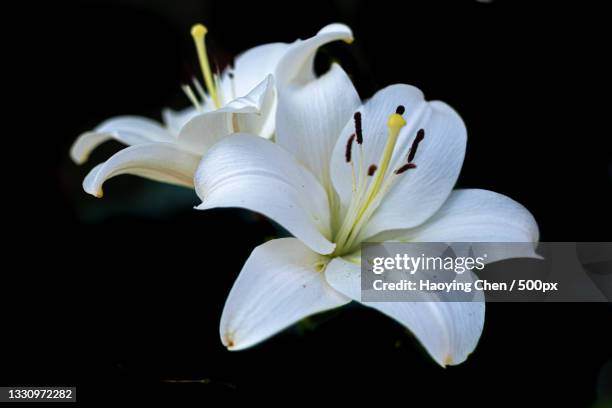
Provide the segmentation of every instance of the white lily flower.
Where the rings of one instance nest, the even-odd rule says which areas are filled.
[[[282,78],[288,85],[279,92],[276,144],[247,134],[233,135],[214,146],[205,156],[196,172],[195,188],[203,203],[197,208],[238,207],[260,212],[282,225],[296,237],[272,240],[256,248],[246,262],[227,299],[221,320],[220,333],[223,344],[231,350],[239,350],[256,344],[307,316],[343,305],[353,300],[378,310],[410,329],[433,358],[442,366],[462,363],[476,346],[483,328],[485,307],[483,302],[360,302],[360,244],[364,242],[405,241],[430,242],[538,242],[538,226],[529,211],[508,197],[489,191],[474,189],[452,191],[462,165],[466,146],[466,129],[459,115],[442,101],[427,102],[418,88],[400,84],[387,87],[362,104],[349,78],[339,66],[334,65],[327,74],[313,81],[296,67],[291,76]],[[505,255],[535,257],[534,245],[521,246],[523,252]]]
[[[107,161],[94,167],[82,183],[85,191],[98,197],[102,197],[102,184],[110,178],[122,174],[132,174],[163,182],[189,187],[193,187],[193,176],[202,155],[213,145],[224,137],[236,132],[246,132],[267,138],[272,137],[275,126],[276,94],[273,75],[287,76],[282,67],[286,66],[306,72],[313,70],[313,60],[318,48],[327,43],[339,40],[352,41],[352,33],[349,27],[342,24],[331,24],[323,28],[314,37],[292,43],[271,43],[255,47],[238,56],[232,68],[228,68],[220,75],[212,74],[205,46],[206,28],[198,23],[192,30],[206,89],[195,78],[192,86],[184,85],[183,89],[194,106],[178,113],[167,109],[163,113],[164,124],[160,124],[148,118],[132,116],[122,116],[109,119],[91,131],[80,135],[71,148],[70,155],[76,163],[81,164],[85,162],[92,151],[103,142],[114,139],[129,146],[115,154]],[[294,64],[285,63],[287,59],[296,60]]]

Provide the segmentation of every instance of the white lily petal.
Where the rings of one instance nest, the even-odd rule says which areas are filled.
[[[399,322],[411,331],[436,362],[443,366],[461,364],[475,348],[481,335],[484,323],[485,305],[483,301],[466,302],[434,301],[410,302],[360,302],[360,266],[335,257],[328,265],[325,272],[328,283],[336,290],[351,298],[377,310]]]
[[[317,79],[302,85],[289,85],[279,91],[279,98],[276,129],[276,142],[290,152],[302,163],[313,172],[329,191],[333,191],[329,175],[330,158],[340,132],[351,118],[354,112],[360,104],[360,99],[352,83],[342,68],[338,64],[333,64],[329,72]]]
[[[179,149],[175,144],[167,143],[150,143],[131,146],[118,152],[105,162],[94,167],[84,180],[83,187],[86,192],[97,197],[103,197],[102,186],[105,181],[118,175],[125,174],[135,175],[158,181],[189,187],[193,187],[193,176],[199,162],[200,157]]]
[[[162,115],[163,121],[166,126],[171,133],[176,137],[179,133],[182,128],[185,124],[199,113],[195,107],[191,106],[190,107],[177,111],[167,108],[162,111]]]
[[[195,154],[202,155],[213,145],[224,137],[242,130],[257,134],[264,124],[271,109],[274,93],[273,78],[268,76],[248,94],[243,97],[234,100],[222,108],[216,110],[198,114],[186,123],[182,128],[178,137],[178,143],[180,147]]]
[[[254,88],[260,86],[261,81],[274,74],[277,65],[290,45],[285,43],[271,43],[255,47],[246,51],[235,59],[233,67],[228,67],[222,75],[220,84],[223,100],[228,103],[235,99],[251,93]],[[274,133],[275,129],[276,99],[276,89],[272,81],[265,90],[258,110],[259,116],[237,116],[237,131],[248,132],[270,139]]]
[[[84,164],[88,159],[90,154],[96,147],[109,140],[114,139],[113,134],[109,133],[85,132],[80,135],[72,145],[70,149],[70,158],[77,164]]]
[[[273,86],[273,79],[272,75],[268,75],[246,94],[230,101],[223,107],[217,110],[218,111],[233,113],[260,113],[262,106],[270,96],[270,91]]]
[[[250,49],[237,56],[234,62],[234,66],[225,70],[222,76],[221,85],[223,96],[226,102],[247,94],[269,75],[274,74],[276,67],[288,48],[290,44],[282,43],[271,43],[258,46]]]
[[[240,350],[254,345],[308,316],[344,305],[351,300],[329,287],[322,270],[323,257],[308,248],[295,238],[285,238],[270,241],[256,248],[249,257],[232,288],[224,307],[220,325],[220,333],[223,344],[231,350]]]
[[[216,110],[198,114],[187,122],[182,128],[178,136],[177,141],[180,148],[200,156],[204,154],[209,148],[224,137],[234,132],[234,128],[232,122],[232,114],[231,110],[224,111],[220,110]]]
[[[503,195],[490,191],[478,189],[461,189],[453,191],[449,198],[436,214],[423,225],[413,229],[395,231],[381,234],[373,239],[377,241],[389,239],[402,241],[423,242],[457,242],[484,243],[476,249],[479,253],[487,253],[487,263],[510,258],[522,257],[541,258],[535,252],[539,236],[538,226],[535,219],[527,209],[517,202]],[[516,243],[531,243],[527,245],[494,245],[501,242]],[[494,243],[487,247],[486,243]]]
[[[256,136],[245,134],[237,134],[228,137],[213,146],[204,157],[196,172],[195,181],[196,191],[202,202],[197,209],[206,209],[220,207],[239,207],[262,213],[277,222],[315,251],[322,254],[331,253],[336,246],[330,241],[330,218],[327,195],[312,173],[297,163],[289,153],[276,144]]]
[[[271,117],[275,108],[275,94],[274,83],[272,75],[269,75],[246,95],[230,102],[218,111],[234,112],[234,131],[254,134],[262,136],[266,138],[270,138],[274,131],[274,123]]]
[[[350,28],[343,24],[336,23],[327,25],[323,28],[314,36],[306,40],[297,40],[287,49],[285,54],[278,64],[275,74],[277,85],[280,90],[289,83],[296,84],[304,84],[316,78],[315,77],[313,63],[318,48],[331,42],[342,40],[349,43],[353,41],[353,34]]]
[[[86,161],[93,150],[102,143],[112,139],[116,140],[127,145],[133,145],[154,142],[170,142],[173,138],[171,134],[163,127],[158,123],[148,118],[132,116],[121,116],[110,118],[99,125],[92,131],[81,134],[73,144],[70,150],[70,155],[73,161],[78,164],[82,164]]]

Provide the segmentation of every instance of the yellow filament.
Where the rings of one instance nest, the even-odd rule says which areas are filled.
[[[216,73],[213,77],[214,83],[217,91],[217,95],[220,100],[226,100],[223,90],[221,86],[221,80],[219,75],[217,74]]]
[[[388,169],[399,134],[401,130],[407,123],[400,114],[395,113],[390,116],[388,122],[388,138],[373,180],[367,190],[359,193],[364,185],[365,178],[363,160],[363,156],[361,157],[360,176],[360,186],[357,194],[353,194],[353,200],[349,208],[345,219],[336,237],[336,253],[340,253],[350,247],[364,222],[364,214],[368,210],[373,211],[369,208],[376,199],[379,192],[384,185],[386,191],[386,183],[383,185],[383,180]],[[365,194],[365,200],[362,201],[361,196]]]
[[[344,248],[351,248],[358,237],[358,234],[380,204],[383,198],[394,184],[397,179],[396,177],[389,177],[384,180],[384,172],[378,173],[379,169],[377,171],[377,179],[372,183],[368,192],[366,203],[362,206],[360,211],[353,224],[353,226],[344,243]],[[388,125],[389,129],[389,135],[385,149],[381,158],[381,168],[384,168],[385,173],[388,168],[396,142],[402,127],[406,125],[405,121],[399,114],[395,114],[390,117]]]
[[[230,72],[229,76],[231,87],[231,94],[232,92],[231,98],[232,100],[237,98],[236,86],[235,85],[234,74]]]
[[[203,104],[207,103],[206,102],[206,95],[202,86],[200,82],[197,78],[193,77],[192,80],[193,87],[194,87]]]
[[[357,190],[356,179],[355,167],[353,161],[351,161],[351,165],[352,181],[352,194],[355,194]]]
[[[369,190],[366,201],[359,214],[358,219],[369,205],[374,197],[377,195],[391,160],[395,145],[401,129],[406,125],[406,122],[402,116],[396,113],[390,116],[388,122],[388,138],[377,170],[375,174],[375,178]]]
[[[203,110],[195,94],[192,89],[189,85],[182,85],[181,87],[184,92],[193,105],[195,106],[198,111],[199,111]]]
[[[205,36],[207,32],[207,28],[201,24],[197,24],[192,27],[191,32],[196,48],[200,65],[204,79],[206,87],[216,107],[220,109],[221,105],[214,82],[207,54],[205,42]]]

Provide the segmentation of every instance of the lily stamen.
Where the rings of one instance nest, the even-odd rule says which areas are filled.
[[[216,68],[217,72],[213,75],[214,82],[219,100],[222,101],[229,100],[227,99],[226,98],[226,94],[225,96],[223,88],[221,85],[221,75],[218,66],[216,66]],[[233,99],[235,98],[230,98]]]
[[[182,84],[184,85],[181,85],[181,88],[186,95],[187,97],[199,112],[200,111],[202,110],[202,107],[198,99],[190,86],[186,84]]]
[[[363,135],[362,128],[361,113],[357,111],[354,115],[355,130],[356,138],[357,143],[361,145],[363,142]]]
[[[345,159],[347,163],[351,162],[352,158],[352,146],[355,138],[355,134],[352,134],[347,141],[347,144],[345,154]]]
[[[207,90],[217,108],[221,108],[221,105],[217,91],[217,88],[214,82],[207,54],[205,39],[208,29],[202,24],[197,24],[192,27],[191,32],[197,52],[200,66]]]
[[[413,169],[417,167],[416,164],[412,163],[407,163],[400,167],[401,168],[396,169],[394,173],[397,175],[399,175],[410,169]]]
[[[425,133],[424,129],[419,129],[410,149],[407,159],[408,163],[412,162],[416,154],[419,143],[424,139],[425,135]]]
[[[356,191],[356,182],[355,167],[353,162],[352,161],[352,148],[355,137],[354,133],[348,138],[347,143],[345,154],[345,158],[346,162],[351,164],[352,182],[352,190],[354,194]]]
[[[383,185],[383,180],[386,174],[400,131],[406,124],[406,122],[399,112],[405,112],[404,106],[397,106],[396,113],[389,116],[388,125],[389,133],[385,147],[378,165],[373,164],[369,166],[366,174],[363,162],[363,153],[360,162],[360,171],[359,188],[353,189],[354,194],[341,227],[336,236],[336,252],[341,252],[346,249],[356,234],[355,230],[362,220],[363,215],[375,201]],[[363,143],[362,132],[361,113],[357,111],[354,115],[356,141],[361,145],[359,142],[360,134]],[[365,174],[375,178],[368,185]]]
[[[365,206],[363,212],[357,220],[345,242],[345,248],[351,248],[358,237],[358,234],[380,204],[385,196],[391,189],[399,177],[387,177],[380,188],[375,198]],[[401,166],[393,172],[396,175],[400,175],[409,170],[417,167],[416,163],[409,162]],[[424,138],[425,133],[423,129],[420,129],[417,134],[413,143],[412,151],[416,153],[418,145]],[[411,159],[415,158],[413,153]]]
[[[405,120],[399,113],[394,113],[389,118],[387,126],[388,126],[388,136],[386,144],[380,160],[380,170],[371,185],[369,191],[364,208],[365,209],[371,200],[378,192],[389,165],[400,131],[406,124]],[[400,106],[397,111],[399,111],[404,108]]]
[[[193,77],[192,80],[193,87],[194,87],[201,101],[202,105],[205,105],[206,101],[206,94],[199,80],[195,77]]]
[[[231,85],[231,93],[232,91],[231,99],[233,99],[237,98],[237,94],[235,84],[234,78],[234,74],[233,72],[229,72],[228,75]]]

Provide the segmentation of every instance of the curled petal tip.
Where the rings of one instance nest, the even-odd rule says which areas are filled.
[[[79,147],[76,143],[71,146],[69,154],[70,157],[73,162],[78,165],[81,165],[85,163],[87,159],[86,155],[82,154],[82,153],[79,148]]]
[[[226,334],[222,336],[222,342],[225,347],[230,351],[234,351],[238,349],[236,346],[235,342],[232,335],[230,334]]]
[[[83,181],[82,186],[84,191],[89,194],[97,198],[102,198],[103,196],[102,184],[98,180],[98,174],[100,170],[103,166],[103,164],[99,164],[92,169],[88,174]]]
[[[87,188],[85,187],[84,189],[86,193],[87,193],[97,198],[102,198],[104,195],[103,191],[101,188],[96,190],[96,189]]]
[[[344,24],[340,23],[332,23],[322,28],[317,34],[335,33],[340,34],[340,39],[342,39],[345,43],[350,44],[354,42],[354,36],[352,31],[350,27]]]
[[[350,28],[344,24],[334,23],[324,27],[314,36],[304,40],[298,40],[294,42],[277,66],[275,79],[279,87],[282,88],[289,83],[304,84],[316,78],[313,66],[315,54],[320,47],[332,42],[341,40],[350,43],[353,39],[353,34]]]
[[[88,159],[90,152],[99,144],[111,136],[97,132],[88,131],[80,134],[72,145],[69,153],[70,157],[75,164],[80,165],[84,164]]]
[[[322,28],[317,34],[334,33],[344,33],[346,38],[351,40],[353,39],[353,35],[352,31],[348,25],[341,23],[331,23]]]

